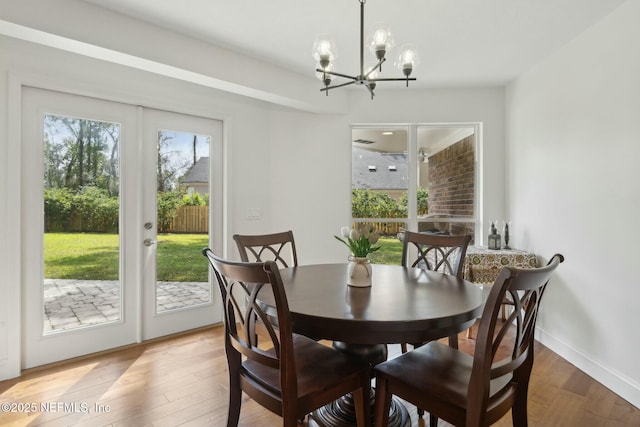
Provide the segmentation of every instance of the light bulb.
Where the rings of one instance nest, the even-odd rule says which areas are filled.
[[[382,24],[376,24],[376,25],[370,39],[369,46],[371,51],[375,54],[377,59],[380,60],[385,57],[386,53],[390,51],[394,47],[394,42],[390,30]]]
[[[416,69],[419,64],[419,56],[416,49],[413,45],[403,45],[401,52],[396,63],[396,65],[403,73],[407,78],[411,74],[414,69]]]
[[[316,38],[313,44],[313,57],[317,62],[321,68],[326,69],[329,65],[333,63],[337,57],[337,51],[334,43],[332,39],[325,35],[321,35]]]

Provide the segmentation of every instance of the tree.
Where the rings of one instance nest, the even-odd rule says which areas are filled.
[[[66,187],[78,190],[86,185],[95,185],[105,190],[111,195],[117,195],[118,172],[117,165],[117,155],[120,126],[116,123],[102,122],[64,116],[46,115],[44,120],[45,168],[45,184],[54,188]]]
[[[158,135],[157,154],[157,191],[160,192],[177,190],[179,184],[179,180],[189,168],[191,165],[190,159],[187,152],[179,147],[176,142],[177,133],[172,131],[160,130]]]
[[[417,188],[417,215],[426,215],[428,212],[428,190],[425,188]],[[406,210],[408,207],[408,194],[404,193],[400,199],[400,204],[404,206]]]

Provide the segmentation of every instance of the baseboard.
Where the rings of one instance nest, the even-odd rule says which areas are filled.
[[[566,343],[557,339],[546,331],[538,327],[536,329],[535,338],[541,343],[603,385],[636,407],[640,409],[640,384],[627,377],[615,369],[608,367],[601,363],[592,359]]]

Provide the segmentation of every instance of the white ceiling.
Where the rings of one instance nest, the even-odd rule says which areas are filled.
[[[365,30],[382,21],[392,29],[396,43],[396,54],[400,45],[410,42],[417,45],[421,58],[421,63],[414,76],[418,78],[416,86],[427,87],[502,86],[556,50],[620,5],[626,0],[368,0],[365,7]],[[352,75],[359,72],[359,0],[180,0],[83,0],[199,39],[295,70],[301,74],[314,75],[315,64],[311,56],[311,46],[317,34],[328,33],[336,40],[339,56],[334,71]],[[391,52],[380,77],[400,77],[401,73],[392,67],[395,53]],[[368,49],[365,53],[365,64],[375,63]],[[384,86],[405,85],[397,82],[387,82]]]
[[[386,127],[376,128],[356,128],[352,130],[352,146],[374,151],[397,153],[408,152],[408,138],[406,127],[390,128]],[[465,126],[456,127],[450,126],[424,125],[417,128],[417,150],[430,155],[434,154],[473,134],[474,130],[473,127]],[[359,141],[369,141],[364,144]]]

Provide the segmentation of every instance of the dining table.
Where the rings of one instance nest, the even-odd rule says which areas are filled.
[[[423,342],[439,339],[463,331],[472,325],[481,313],[485,300],[481,289],[469,282],[454,276],[417,268],[380,264],[372,264],[372,283],[370,287],[353,287],[349,285],[348,263],[301,265],[280,270],[287,299],[294,332],[316,339],[332,340],[334,348],[369,363],[372,367],[388,358],[387,344]],[[352,398],[348,395],[312,413],[310,417],[320,426],[353,426],[356,420]],[[393,400],[390,412],[390,426],[409,426],[411,422],[406,409],[399,401]],[[266,293],[259,297],[262,303],[275,314],[275,303]]]
[[[349,263],[334,264],[313,264],[281,269],[280,273],[285,290],[294,333],[317,339],[332,340],[334,348],[366,362],[372,367],[388,358],[387,344],[406,342],[424,342],[439,339],[463,331],[472,325],[480,315],[484,304],[484,297],[481,289],[467,281],[453,276],[418,268],[404,267],[398,265],[372,264],[371,287],[349,287]],[[355,413],[352,396],[348,395],[310,414],[312,419],[320,426],[355,426]],[[391,406],[389,426],[410,426],[411,422],[407,410],[399,401],[394,399]],[[260,300],[275,316],[275,303],[266,291]]]

